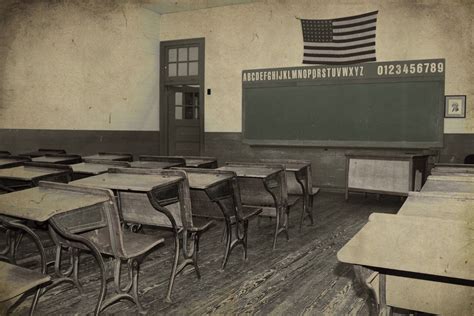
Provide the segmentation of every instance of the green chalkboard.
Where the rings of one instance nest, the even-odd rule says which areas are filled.
[[[287,145],[346,146],[368,147],[425,148],[442,147],[443,129],[444,77],[429,75],[420,75],[415,78],[408,76],[371,78],[347,80],[322,80],[302,83],[297,81],[277,82],[261,82],[257,84],[245,84],[243,90],[243,123],[244,141],[251,144]]]

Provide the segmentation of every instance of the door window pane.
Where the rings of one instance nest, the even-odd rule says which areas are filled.
[[[175,48],[173,48],[168,50],[168,62],[176,62],[177,60],[177,49]]]
[[[185,119],[193,119],[194,117],[194,107],[190,106],[186,106],[185,109]]]
[[[190,47],[189,50],[189,58],[187,58],[191,61],[197,61],[199,56],[198,55],[198,47]]]
[[[178,57],[178,61],[187,61],[188,59],[188,49],[186,48],[179,48]]]
[[[177,64],[175,63],[170,63],[168,66],[168,76],[172,77],[177,75]]]
[[[183,102],[183,93],[181,92],[176,92],[175,95],[175,105],[183,105],[182,100]]]
[[[175,109],[175,119],[177,120],[181,120],[183,118],[182,107],[178,106],[176,106]]]
[[[187,63],[179,63],[178,66],[178,76],[187,76]]]
[[[189,65],[189,76],[194,76],[198,75],[198,62],[190,62]]]

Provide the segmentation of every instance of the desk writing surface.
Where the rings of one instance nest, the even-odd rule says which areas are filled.
[[[337,254],[338,259],[342,262],[372,267],[439,276],[467,280],[474,280],[474,233],[474,223],[441,220],[421,217],[381,214],[376,214],[378,219],[370,220]]]
[[[107,172],[109,168],[112,168],[116,166],[111,165],[82,162],[77,164],[70,165],[73,170],[73,172],[82,173],[93,174],[95,175]]]
[[[107,195],[100,195],[40,187],[36,187],[29,189],[0,195],[0,214],[30,220],[42,222],[57,214],[76,209],[101,203],[108,200]]]
[[[398,212],[399,215],[411,216],[430,217],[442,219],[463,221],[470,222],[474,222],[474,194],[470,195],[460,195],[438,192],[440,193],[430,193],[410,192],[409,196]]]
[[[27,160],[16,159],[16,158],[1,157],[0,160],[0,167],[7,166],[11,164],[16,164],[20,162],[26,162]]]
[[[280,169],[266,167],[252,166],[224,166],[219,168],[216,170],[231,171],[235,172],[238,177],[260,178],[264,179],[274,174],[279,173]]]
[[[126,159],[130,157],[125,155],[111,154],[94,154],[96,155],[86,156],[88,157],[83,157],[83,159],[92,159],[109,160],[115,160]]]
[[[187,174],[189,185],[191,189],[205,189],[214,185],[222,181],[224,181],[233,177],[233,174],[229,173],[230,174],[220,174],[204,173],[192,172],[188,172]]]
[[[474,174],[474,167],[466,167],[462,166],[458,167],[446,166],[435,166],[432,170],[432,172],[447,173],[461,173]]]
[[[0,169],[0,178],[31,181],[35,178],[44,176],[57,174],[64,173],[65,170],[49,168],[45,168],[33,166],[19,166],[11,168]]]
[[[155,187],[180,181],[183,177],[176,176],[141,174],[111,173],[102,174],[77,180],[71,182],[71,184],[83,185],[88,186],[102,188],[125,191],[136,191],[147,192]]]
[[[55,163],[59,163],[66,162],[79,159],[77,158],[79,157],[66,157],[50,156],[46,156],[48,155],[44,156],[36,157],[32,158],[33,163],[34,162],[38,162]]]
[[[474,193],[474,181],[466,177],[459,177],[433,176],[429,176],[428,179],[422,188],[421,192],[449,192],[470,193]]]
[[[182,165],[179,163],[174,162],[156,161],[132,161],[134,162],[130,162],[130,166],[134,168],[140,168],[159,169],[163,169],[180,166]]]
[[[191,167],[199,167],[204,164],[212,163],[216,161],[215,159],[209,159],[201,158],[203,159],[195,158],[186,158],[185,156],[185,160],[186,166]]]

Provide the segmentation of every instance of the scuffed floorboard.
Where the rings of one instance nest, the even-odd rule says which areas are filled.
[[[146,258],[141,267],[139,281],[141,300],[150,315],[160,314],[183,315],[226,314],[318,315],[368,315],[365,294],[353,283],[354,275],[351,266],[339,263],[336,257],[337,252],[366,222],[372,212],[396,213],[402,204],[399,198],[383,197],[379,202],[373,197],[353,194],[347,203],[342,194],[330,193],[320,193],[315,199],[315,225],[310,226],[306,223],[300,233],[298,226],[301,204],[296,205],[291,209],[290,230],[290,239],[288,243],[282,235],[278,241],[276,250],[272,251],[272,234],[275,223],[263,218],[258,228],[256,220],[250,224],[248,261],[244,261],[241,248],[234,249],[225,270],[221,272],[220,268],[225,243],[221,243],[222,227],[220,223],[202,237],[199,261],[202,277],[199,281],[191,268],[176,279],[173,295],[173,303],[164,302],[171,264],[172,242],[168,238],[165,246],[157,249]],[[37,310],[37,314],[84,314],[93,312],[99,287],[98,275],[94,260],[89,256],[84,254],[81,258],[80,279],[84,287],[84,293],[81,297],[75,289],[66,290],[67,286],[52,289],[41,298]],[[128,301],[108,307],[106,313],[137,314],[137,309]],[[16,311],[25,315],[30,301],[28,298]],[[146,233],[157,233],[153,230],[146,229]]]

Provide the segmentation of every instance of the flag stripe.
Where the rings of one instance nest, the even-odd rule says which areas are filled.
[[[342,56],[350,54],[359,54],[363,52],[371,51],[375,53],[375,49],[372,47],[364,47],[360,48],[347,50],[323,50],[305,49],[304,52],[304,56],[330,55],[328,57],[332,55],[337,56]]]
[[[350,24],[340,25],[334,25],[334,22],[333,24],[333,28],[336,29],[347,28],[364,25],[373,24],[375,25],[377,20],[378,19],[374,18],[373,19],[361,22],[354,23]]]
[[[352,61],[336,62],[324,62],[324,64],[329,65],[347,65],[351,64],[367,62],[376,61],[376,59],[374,56],[373,58],[369,58],[357,60],[357,62]],[[321,64],[321,62],[319,61],[315,61],[303,60],[303,64]]]
[[[352,40],[356,40],[360,37],[368,36],[371,35],[375,35],[375,29],[373,30],[365,31],[361,33],[357,32],[359,33],[344,35],[334,35],[333,38],[334,41],[339,40],[346,40],[350,39]]]
[[[304,48],[307,49],[329,49],[340,50],[357,48],[362,47],[366,47],[371,45],[375,46],[375,42],[373,38],[368,38],[370,39],[366,39],[358,41],[351,42],[333,43],[325,42],[327,43],[324,43],[304,42]]]
[[[371,29],[375,30],[376,29],[376,25],[375,23],[372,23],[363,25],[359,26],[355,26],[346,28],[333,29],[333,34],[337,34],[338,35],[342,33],[351,32],[361,32],[362,30]]]
[[[358,63],[364,61],[374,61],[376,57],[376,53],[375,44],[377,15],[379,11],[375,11],[359,15],[334,19],[324,20],[301,20],[303,35],[304,48],[303,57],[303,63],[335,64],[354,63]]]
[[[333,19],[331,20],[335,23],[341,24],[358,22],[359,21],[363,21],[372,18],[377,15],[378,11],[374,11],[372,12],[366,13],[364,14],[347,17],[345,17]]]
[[[375,31],[374,34],[369,35],[355,38],[342,39],[334,39],[333,42],[336,43],[344,43],[355,42],[363,40],[370,39],[372,42],[375,37]]]
[[[313,57],[305,56],[305,60],[323,62],[321,61],[328,62],[336,62],[355,61],[359,61],[360,59],[375,58],[375,52],[371,54],[354,56],[350,57],[340,57],[342,58],[335,57]]]

